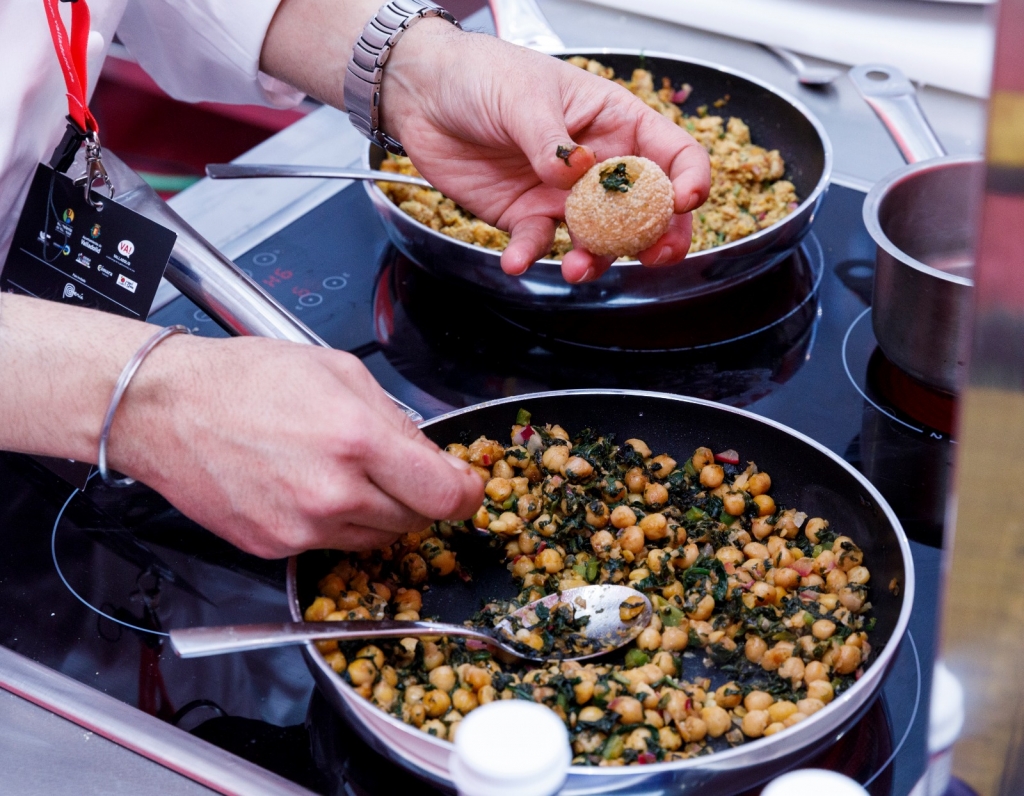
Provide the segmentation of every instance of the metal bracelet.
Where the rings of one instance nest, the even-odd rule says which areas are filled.
[[[107,454],[108,440],[116,411],[131,380],[147,356],[163,341],[176,334],[190,334],[189,329],[182,325],[174,325],[163,328],[150,337],[135,353],[123,369],[116,383],[102,426],[99,443],[98,466],[101,478],[110,487],[125,487],[135,483],[133,478],[112,478],[107,465]]]
[[[353,49],[344,80],[344,102],[351,122],[363,135],[393,154],[405,155],[405,151],[400,143],[380,129],[379,119],[380,91],[384,66],[392,49],[407,29],[425,17],[440,17],[460,28],[458,21],[445,9],[424,0],[391,0],[368,22]]]

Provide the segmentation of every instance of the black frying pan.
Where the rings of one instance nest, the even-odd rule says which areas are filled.
[[[871,638],[878,653],[860,681],[824,709],[790,731],[693,760],[620,768],[573,768],[563,794],[629,791],[731,794],[744,790],[808,756],[823,743],[831,743],[866,710],[877,693],[907,625],[913,597],[914,577],[908,542],[893,512],[867,480],[832,452],[792,430],[752,414],[713,403],[664,394],[617,391],[570,391],[519,396],[459,410],[424,423],[422,429],[440,446],[482,435],[506,441],[518,407],[528,408],[536,422],[560,423],[573,434],[586,426],[616,435],[618,441],[639,436],[655,451],[665,451],[681,460],[701,444],[716,450],[732,448],[771,474],[775,501],[832,520],[833,526],[860,544],[872,576],[870,597],[877,623]],[[329,668],[311,644],[304,649],[309,666],[326,697],[376,749],[390,759],[439,785],[450,787],[446,765],[452,744],[429,736],[376,709],[360,697]],[[469,585],[456,580],[432,587],[425,596],[424,613],[460,623],[478,609],[482,600],[514,594],[514,588],[499,551],[487,551],[468,538],[458,554],[472,563],[475,577]],[[289,602],[295,620],[316,595],[316,584],[332,563],[325,553],[314,551],[292,560],[289,570]],[[683,672],[683,677],[707,676],[699,656],[688,661],[696,668]]]

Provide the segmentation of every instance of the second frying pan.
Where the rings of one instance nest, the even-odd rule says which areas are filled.
[[[364,184],[394,244],[415,263],[436,276],[458,281],[509,307],[598,311],[634,310],[645,305],[685,304],[690,299],[723,291],[763,274],[794,250],[808,230],[827,189],[832,167],[831,145],[822,124],[801,103],[757,79],[714,64],[658,52],[598,47],[567,49],[549,27],[533,0],[490,0],[498,34],[506,40],[540,49],[562,59],[577,56],[597,59],[627,79],[636,68],[651,70],[656,81],[667,76],[675,87],[687,82],[694,88],[683,109],[689,111],[729,95],[723,113],[742,118],[749,126],[754,144],[779,150],[786,164],[786,178],[793,182],[802,201],[793,213],[771,226],[740,240],[688,256],[682,264],[656,269],[645,268],[635,261],[616,264],[596,282],[570,286],[562,278],[558,260],[540,260],[522,277],[512,278],[501,272],[499,252],[458,241],[434,230],[402,212],[373,182]],[[378,168],[386,153],[369,144],[364,157],[364,166]]]

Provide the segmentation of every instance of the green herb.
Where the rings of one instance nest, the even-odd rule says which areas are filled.
[[[625,664],[627,668],[636,668],[645,665],[650,662],[650,657],[643,651],[634,647],[625,655]]]
[[[531,420],[531,413],[523,407],[517,410],[516,423],[518,425],[526,426],[530,424]]]
[[[607,191],[611,192],[615,191],[623,193],[627,192],[633,184],[628,175],[625,162],[619,162],[614,168],[604,169],[600,172],[600,183]]]
[[[595,558],[588,561],[586,565],[586,569],[584,577],[587,581],[591,583],[595,582],[600,571],[600,563],[598,559]]]

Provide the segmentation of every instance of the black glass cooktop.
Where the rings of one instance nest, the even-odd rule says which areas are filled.
[[[767,275],[755,294],[703,307],[701,339],[676,335],[677,352],[645,353],[603,350],[601,333],[556,319],[523,316],[427,276],[391,247],[361,186],[351,186],[241,258],[237,262],[333,346],[357,354],[386,389],[428,417],[482,400],[546,389],[613,387],[671,391],[745,407],[795,428],[834,450],[864,472],[890,501],[911,537],[918,582],[916,609],[882,700],[818,763],[845,769],[877,793],[905,795],[923,770],[943,513],[953,442],[948,436],[948,397],[924,403],[887,364],[872,337],[869,306],[874,251],[860,218],[863,193],[833,185],[800,252]],[[162,643],[168,627],[286,619],[283,564],[245,556],[188,521],[143,486],[111,491],[95,480],[78,493],[22,456],[0,454],[0,643],[324,794],[425,792],[423,785],[378,760],[315,693],[300,653],[295,649],[182,661]],[[152,317],[159,324],[184,323],[199,334],[224,335],[206,315],[181,297]],[[660,324],[685,322],[656,315],[647,328],[656,336]]]

